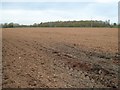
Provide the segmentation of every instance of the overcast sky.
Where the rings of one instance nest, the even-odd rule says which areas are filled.
[[[0,15],[2,15],[2,19],[0,19],[0,23],[11,22],[23,24],[30,24],[43,22],[52,21],[60,21],[77,20],[103,20],[103,21],[107,20],[111,20],[112,23],[117,23],[118,21],[118,1],[120,0],[3,0],[0,2],[2,6],[3,7],[0,7]]]

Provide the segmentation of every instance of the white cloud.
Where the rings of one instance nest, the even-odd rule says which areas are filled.
[[[61,10],[34,10],[36,11],[30,10],[2,10],[2,23],[9,22],[11,22],[23,24],[30,24],[44,22],[52,21],[56,21],[60,20],[61,21],[76,20],[91,20],[91,18],[94,20],[105,20],[103,21],[110,19],[112,20],[110,21],[115,21],[116,23],[117,17],[112,17],[112,18],[108,16],[95,15],[94,11],[92,11],[88,8],[90,7],[79,10],[69,10],[65,11]],[[83,12],[85,13],[80,13]]]
[[[47,10],[37,11],[38,10],[33,11],[27,10],[29,11],[23,10],[4,10],[3,12],[2,10],[2,14],[3,18],[2,16],[2,22],[12,22],[24,24],[28,24],[39,23],[45,21],[43,22],[49,21],[53,21],[65,19],[65,18],[62,17],[62,15],[66,12],[60,11]]]
[[[3,2],[92,2],[105,3],[118,2],[120,0],[0,0]]]
[[[118,0],[95,0],[95,2],[102,3],[118,3],[120,1]]]
[[[50,6],[49,7],[48,5],[48,9],[40,9],[34,10],[28,9],[30,10],[19,8],[21,9],[11,9],[7,8],[9,9],[0,10],[2,14],[2,20],[0,20],[0,24],[2,21],[3,23],[6,22],[13,22],[23,24],[30,24],[43,22],[52,21],[56,21],[61,20],[65,21],[72,20],[90,20],[92,18],[94,20],[104,20],[104,21],[109,19],[113,22],[117,22],[118,18],[117,20],[117,13],[115,16],[116,10],[114,11],[113,7],[114,8],[116,4],[107,4],[108,2],[111,3],[117,0],[112,1],[114,0],[91,0],[97,2],[99,3],[97,4],[96,3],[92,4],[90,3],[83,7],[84,6],[73,8],[74,7],[70,8],[65,8],[62,6],[64,9],[59,9],[62,7],[59,7],[55,9],[54,10],[55,6],[54,8],[49,8]],[[102,12],[103,10],[104,8],[104,11],[109,11],[106,13]],[[108,10],[110,6],[111,8],[112,6],[112,9],[110,10]],[[83,0],[75,0],[78,1],[85,1]],[[34,0],[26,0],[27,1],[33,1]],[[17,1],[15,0],[8,0],[11,1]],[[103,7],[107,5],[108,5],[108,7]],[[106,3],[104,4],[99,4],[100,3]],[[35,2],[39,0],[35,0],[34,1]],[[2,0],[5,1],[9,1],[7,0]],[[21,0],[16,0],[19,1],[23,1]],[[88,1],[92,1],[90,0],[85,0]],[[49,0],[45,0],[43,1],[47,1]],[[38,1],[41,1],[42,0],[40,0]],[[52,0],[55,1],[57,0]],[[72,1],[74,0],[70,0]]]

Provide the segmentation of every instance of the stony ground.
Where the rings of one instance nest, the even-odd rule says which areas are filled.
[[[105,28],[51,28],[14,28],[9,29],[3,29],[3,34],[2,53],[3,74],[3,88],[46,88],[44,87],[51,88],[88,88],[95,87],[100,88],[107,87],[111,87],[115,88],[118,87],[118,66],[119,62],[117,58],[118,56],[118,52],[117,29]]]

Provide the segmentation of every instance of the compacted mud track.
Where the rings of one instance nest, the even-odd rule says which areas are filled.
[[[58,88],[84,88],[89,87],[87,88],[95,87],[99,88],[108,87],[117,88],[118,86],[118,65],[119,63],[117,58],[118,56],[118,44],[117,37],[118,39],[117,32],[118,34],[117,29],[105,28],[10,28],[6,29],[3,29],[2,57],[3,67],[3,88]]]

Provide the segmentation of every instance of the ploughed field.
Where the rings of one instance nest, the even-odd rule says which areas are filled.
[[[95,87],[99,88],[108,87],[117,88],[118,86],[118,65],[119,63],[117,57],[118,59],[118,31],[117,29],[109,28],[11,28],[5,29],[5,27],[2,31],[3,35],[2,42],[2,50],[3,80],[3,88],[58,88],[87,88]]]

